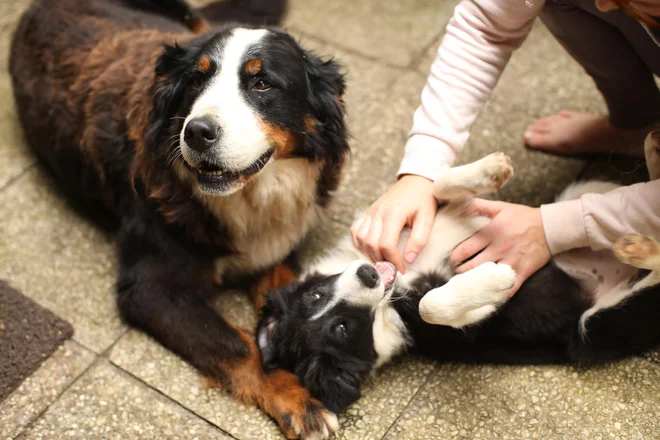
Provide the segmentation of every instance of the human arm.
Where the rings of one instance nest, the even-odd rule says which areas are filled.
[[[432,194],[432,180],[454,162],[456,155],[467,141],[470,129],[514,50],[524,41],[544,1],[537,1],[530,9],[523,1],[495,0],[464,0],[456,7],[422,93],[421,104],[415,113],[413,125],[405,150],[405,154],[397,175],[401,178],[372,205],[370,209],[350,228],[355,245],[376,260],[392,261],[400,272],[405,271],[397,246],[402,226],[407,225],[413,229],[403,254],[410,264],[426,243],[437,207],[435,200],[428,196]]]

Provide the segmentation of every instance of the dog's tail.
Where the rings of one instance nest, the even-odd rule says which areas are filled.
[[[281,23],[287,11],[287,0],[226,0],[214,1],[201,8],[194,8],[184,0],[125,0],[126,2],[139,9],[157,13],[183,23],[196,33],[204,33],[214,25],[229,23],[243,24],[253,26],[273,26]]]

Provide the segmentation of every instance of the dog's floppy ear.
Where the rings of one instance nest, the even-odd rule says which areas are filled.
[[[358,365],[352,365],[348,364],[338,365],[332,357],[322,355],[305,364],[298,367],[296,372],[303,384],[313,396],[320,400],[327,409],[335,413],[341,412],[361,397],[361,370]]]
[[[341,71],[341,65],[333,59],[322,60],[310,51],[304,53],[307,84],[307,98],[312,110],[312,115],[315,119],[315,128],[310,139],[311,146],[322,148],[324,154],[330,153],[338,158],[348,151],[347,134],[344,117],[345,113],[345,107],[343,97],[345,90],[345,82],[344,75]]]
[[[260,318],[257,329],[257,345],[260,351],[262,365],[265,371],[269,371],[281,367],[282,361],[278,355],[278,348],[277,344],[289,344],[287,335],[279,335],[276,339],[275,332],[282,331],[286,331],[287,321],[287,316],[289,305],[287,298],[299,288],[301,282],[296,280],[280,288],[267,293],[264,304],[260,312]],[[283,328],[278,329],[281,323]]]

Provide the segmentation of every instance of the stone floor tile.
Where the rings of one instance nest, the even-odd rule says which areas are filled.
[[[60,439],[64,438],[85,440],[92,439],[188,439],[227,439],[231,438],[218,429],[119,370],[106,361],[102,361],[81,378],[28,429],[21,439]]]
[[[4,401],[0,405],[0,439],[13,438],[17,435],[38,415],[45,409],[81,374],[89,367],[96,357],[93,353],[73,341],[67,341],[49,358]]]
[[[125,327],[120,321],[115,305],[114,286],[116,275],[116,265],[113,239],[95,226],[80,218],[67,204],[64,198],[53,190],[50,180],[41,169],[36,168],[29,171],[17,181],[0,193],[0,204],[3,208],[0,212],[0,276],[28,296],[74,325],[75,332],[73,339],[100,354],[125,331]]]
[[[243,405],[237,402],[226,393],[217,389],[203,389],[201,378],[197,371],[181,359],[141,332],[131,330],[114,346],[109,359],[116,365],[195,413],[239,439],[269,440],[283,438],[276,425],[262,412],[256,408]],[[229,320],[229,314],[225,314]]]
[[[434,41],[445,26],[457,1],[453,0],[434,2],[419,0],[391,1],[365,0],[358,2],[346,0],[335,0],[331,2],[320,0],[292,0],[285,26],[322,39],[340,48],[345,48],[359,53],[373,59],[379,59],[396,66],[408,66]]]
[[[240,439],[282,439],[276,425],[260,410],[240,404],[219,389],[202,389],[200,376],[192,367],[145,335],[136,331],[131,331],[124,336],[111,351],[110,359],[114,364],[127,371],[182,405]],[[349,439],[376,439],[381,438],[400,412],[405,408],[415,393],[426,381],[435,370],[436,366],[426,361],[408,359],[394,363],[376,374],[365,386],[363,396],[356,404],[340,415],[341,432],[337,437]]]
[[[433,379],[418,394],[388,434],[387,439],[429,439],[433,438],[472,439],[513,439],[534,438],[546,440],[581,439],[596,440],[608,438],[629,439],[656,439],[660,430],[660,367],[643,359],[633,358],[619,363],[583,370],[570,367],[524,367],[444,365]]]
[[[0,168],[0,191],[13,181],[19,176],[36,163],[36,159],[26,146],[23,139],[23,134],[12,108],[11,111],[7,111],[3,118],[4,109],[0,108],[0,137],[0,163],[3,165]],[[2,95],[3,79],[3,74],[0,73],[0,107],[4,105],[11,105],[13,108],[13,100],[3,99]]]
[[[8,71],[8,65],[11,39],[20,16],[23,12],[32,2],[32,0],[0,0],[0,72]]]

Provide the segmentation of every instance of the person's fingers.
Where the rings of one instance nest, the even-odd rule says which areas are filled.
[[[356,249],[360,249],[361,245],[358,239],[358,234],[360,230],[361,226],[365,219],[366,215],[367,214],[364,214],[356,220],[353,224],[350,229],[350,233],[353,244],[354,245]]]
[[[429,236],[435,219],[435,212],[431,209],[427,210],[420,210],[418,213],[412,226],[411,234],[405,246],[403,255],[404,259],[408,264],[412,264],[415,260],[428,241]]]
[[[391,215],[388,215],[383,223],[382,231],[380,236],[379,251],[383,258],[384,259],[394,264],[398,271],[405,274],[405,268],[400,254],[398,248],[398,244],[401,232],[406,223],[406,218],[403,213],[394,211]]]
[[[382,215],[378,215],[371,219],[370,226],[368,230],[368,233],[364,242],[363,241],[363,245],[366,249],[367,253],[372,260],[376,262],[383,260],[382,256],[380,252],[380,239],[382,231]]]
[[[473,216],[478,215],[493,218],[502,211],[505,205],[503,202],[485,200],[485,199],[476,198],[472,200],[462,212],[462,216]]]
[[[455,268],[455,272],[458,274],[466,272],[475,268],[487,262],[496,262],[497,256],[487,248],[470,260],[459,266]]]
[[[372,216],[368,213],[363,219],[358,230],[356,235],[357,243],[357,249],[364,253],[368,255],[368,249],[366,245],[367,240],[369,235],[370,227],[372,220]]]
[[[491,243],[491,239],[487,232],[486,228],[484,228],[455,248],[453,252],[451,253],[449,261],[452,266],[457,266],[484,249]]]

